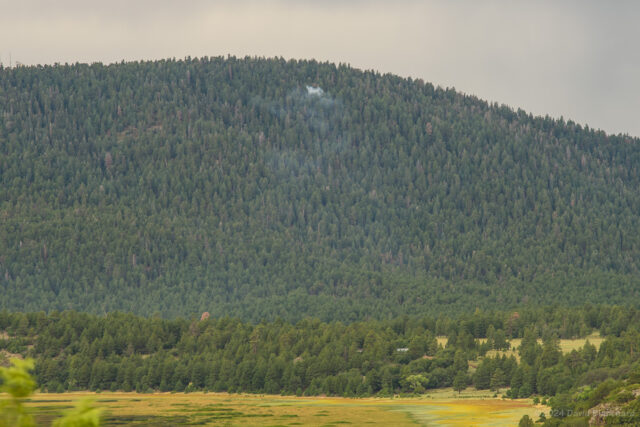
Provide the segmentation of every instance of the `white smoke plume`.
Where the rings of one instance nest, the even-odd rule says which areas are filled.
[[[307,85],[306,87],[307,91],[307,94],[311,96],[317,96],[321,97],[325,94],[324,93],[323,89],[319,87],[315,87]]]

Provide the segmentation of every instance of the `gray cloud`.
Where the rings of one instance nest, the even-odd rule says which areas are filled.
[[[6,65],[10,57],[25,64],[130,60],[227,54],[310,58],[349,63],[356,67],[420,78],[442,86],[452,86],[485,99],[523,108],[533,113],[564,117],[615,133],[627,132],[640,137],[640,78],[639,27],[640,3],[631,1],[602,2],[590,1],[421,1],[401,0],[392,2],[376,1],[196,1],[183,2],[160,0],[124,1],[61,0],[56,2],[28,0],[18,1],[0,0],[0,56]]]

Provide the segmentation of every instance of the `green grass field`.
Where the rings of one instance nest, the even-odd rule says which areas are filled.
[[[287,426],[302,425],[325,426],[350,425],[384,425],[393,426],[416,425],[472,426],[515,426],[525,413],[536,420],[541,412],[548,412],[548,408],[534,405],[530,399],[509,400],[493,397],[493,392],[479,391],[470,388],[458,394],[451,389],[439,389],[419,397],[409,398],[369,398],[285,397],[270,395],[211,393],[161,393],[145,394],[110,392],[95,393],[83,392],[52,394],[36,394],[28,404],[40,425],[48,425],[65,409],[70,408],[77,399],[88,397],[94,400],[95,405],[105,409],[104,425],[113,426],[235,425],[252,426]],[[587,340],[599,348],[604,338],[594,334],[585,338],[570,340],[560,340],[560,347],[564,354],[583,346]],[[492,351],[488,354],[504,354],[518,356],[516,350],[522,340],[513,339],[510,343],[513,348],[505,352]],[[438,337],[439,344],[446,345],[446,337]]]
[[[364,425],[404,426],[411,425],[486,426],[514,426],[525,413],[536,418],[544,409],[533,405],[530,400],[505,400],[492,397],[491,393],[475,391],[470,389],[459,394],[450,389],[444,389],[416,398],[367,398],[359,399],[343,398],[263,396],[259,395],[214,393],[161,393],[147,394],[125,393],[87,393],[36,394],[28,405],[33,410],[40,425],[47,425],[64,409],[69,408],[76,399],[88,397],[94,400],[95,405],[105,409],[104,425],[119,426],[229,425],[258,426],[282,426],[309,425],[313,426]]]

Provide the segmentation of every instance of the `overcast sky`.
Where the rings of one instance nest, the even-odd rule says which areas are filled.
[[[561,116],[612,133],[622,132],[640,137],[640,2],[634,1],[445,1],[283,0],[279,1],[57,0],[0,0],[0,59],[7,66],[10,55],[13,63],[33,64],[151,59],[171,57],[233,55],[316,59],[348,63],[355,67],[414,77],[529,111],[535,114]]]

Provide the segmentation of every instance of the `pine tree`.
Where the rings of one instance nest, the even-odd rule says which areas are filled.
[[[494,391],[498,391],[500,387],[502,387],[505,383],[505,376],[503,371],[499,368],[497,368],[493,373],[491,376],[490,385],[490,389]]]
[[[459,393],[466,388],[467,384],[467,376],[465,372],[461,371],[459,371],[455,376],[453,382],[453,389]]]

